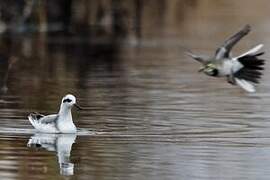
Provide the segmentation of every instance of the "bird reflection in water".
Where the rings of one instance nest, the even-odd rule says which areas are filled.
[[[53,134],[35,133],[29,140],[27,144],[28,147],[40,149],[45,149],[48,151],[54,151],[57,153],[58,161],[60,169],[60,174],[65,176],[69,176],[74,174],[74,164],[70,162],[70,155],[72,147],[72,145],[75,141],[77,135],[75,134]]]

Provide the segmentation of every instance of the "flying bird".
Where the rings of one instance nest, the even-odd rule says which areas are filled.
[[[238,56],[234,57],[231,56],[231,51],[235,44],[241,40],[245,36],[249,33],[251,29],[250,25],[246,25],[238,32],[226,40],[216,51],[214,57],[207,57],[203,55],[194,55],[191,51],[187,51],[186,54],[199,62],[203,65],[198,72],[204,72],[206,75],[216,77],[225,77],[230,84],[239,86],[248,92],[256,92],[254,84],[258,84],[260,79],[262,75],[262,71],[264,68],[265,60],[260,58],[265,52],[259,52],[263,46],[263,44],[259,44],[246,52]]]

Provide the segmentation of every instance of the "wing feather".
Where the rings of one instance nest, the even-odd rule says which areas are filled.
[[[251,28],[250,25],[246,25],[238,32],[229,38],[224,42],[222,46],[217,49],[215,54],[215,58],[218,59],[228,58],[230,56],[230,52],[234,45],[250,32]]]

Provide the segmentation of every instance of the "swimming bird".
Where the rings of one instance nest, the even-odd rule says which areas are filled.
[[[58,114],[47,115],[47,116],[37,113],[31,113],[28,117],[29,120],[36,130],[40,132],[47,133],[76,133],[77,131],[76,127],[73,122],[71,110],[73,106],[77,107],[78,109],[82,109],[77,103],[76,105],[76,100],[75,96],[69,94],[65,96],[62,99],[61,105]]]
[[[189,51],[185,53],[189,56],[201,63],[204,66],[198,72],[204,72],[206,75],[216,77],[226,77],[228,82],[233,85],[237,85],[239,86],[248,92],[254,92],[256,91],[253,83],[259,83],[259,79],[261,78],[264,64],[264,60],[259,57],[265,53],[263,52],[259,52],[263,45],[264,44],[259,44],[246,52],[238,56],[234,57],[231,56],[231,51],[235,44],[241,40],[245,36],[249,33],[251,29],[250,25],[246,25],[238,32],[226,40],[216,51],[214,57],[208,57],[201,55],[196,55]]]

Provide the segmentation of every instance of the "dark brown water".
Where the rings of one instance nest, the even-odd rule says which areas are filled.
[[[238,30],[247,23],[252,25],[254,31],[237,46],[234,54],[238,54],[258,43],[264,43],[266,53],[270,46],[269,12],[266,7],[270,5],[268,1],[219,1],[215,2],[203,0],[195,3],[180,3],[176,1],[167,7],[163,19],[157,18],[150,27],[146,20],[156,13],[145,9],[145,22],[142,38],[138,39],[129,34],[124,40],[103,41],[79,36],[47,36],[43,34],[18,35],[10,37],[15,51],[14,56],[18,57],[8,72],[6,87],[7,92],[1,94],[0,109],[0,179],[132,179],[136,180],[193,179],[268,179],[270,175],[270,100],[269,62],[266,66],[265,75],[255,94],[249,94],[237,87],[229,85],[224,80],[216,79],[197,73],[200,64],[183,55],[186,48],[202,53],[211,54],[224,38]],[[84,107],[83,111],[73,111],[76,126],[84,132],[88,131],[93,133],[81,133],[76,136],[68,135],[49,135],[35,134],[26,116],[33,111],[49,114],[57,112],[61,98],[68,93],[72,93],[78,98],[78,102]],[[7,77],[7,60],[3,59],[2,76]],[[270,59],[268,52],[264,57]]]

